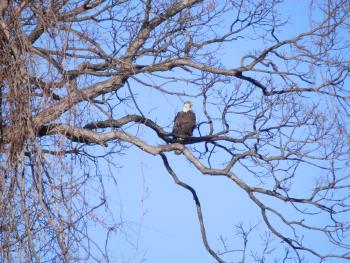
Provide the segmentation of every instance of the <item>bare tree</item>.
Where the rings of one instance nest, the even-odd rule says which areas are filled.
[[[0,6],[0,101],[1,105],[0,148],[0,262],[11,262],[20,260],[33,261],[75,262],[81,260],[109,261],[108,245],[109,235],[118,230],[118,224],[108,206],[109,199],[105,194],[105,176],[113,180],[115,174],[104,175],[100,170],[101,165],[111,164],[112,156],[129,153],[131,145],[152,155],[159,155],[159,165],[164,166],[177,184],[191,192],[194,198],[205,249],[220,263],[233,251],[242,253],[241,262],[249,262],[247,247],[252,226],[247,230],[240,224],[236,233],[243,238],[243,247],[226,248],[221,254],[208,243],[199,197],[194,188],[179,179],[169,157],[174,150],[180,151],[188,162],[204,175],[226,177],[250,198],[250,204],[260,211],[262,221],[272,237],[287,244],[284,262],[301,262],[308,257],[322,261],[333,259],[350,260],[349,223],[350,196],[349,135],[350,2],[346,0],[310,0],[308,21],[299,32],[291,30],[289,20],[283,13],[282,0],[228,0],[224,1],[176,0],[33,0],[1,1]],[[194,137],[178,142],[169,131],[174,112],[168,102],[189,97],[203,107],[195,109],[199,120]],[[332,254],[322,250],[303,240],[308,235],[319,235],[334,248]],[[99,244],[90,235],[89,226],[92,221],[107,232],[105,243]],[[146,90],[154,90],[162,95],[163,101],[156,106],[143,103],[141,97],[147,95]],[[145,137],[137,130],[141,127],[154,133]],[[264,257],[252,256],[258,262],[265,262]],[[266,249],[270,243],[267,237]]]

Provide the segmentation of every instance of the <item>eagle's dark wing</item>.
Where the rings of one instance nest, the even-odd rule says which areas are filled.
[[[194,112],[192,111],[190,111],[188,112],[189,116],[189,123],[191,126],[190,131],[190,135],[188,136],[192,136],[193,134],[194,129],[196,125],[196,116]]]
[[[181,127],[181,125],[179,119],[180,119],[182,118],[178,116],[180,116],[182,112],[178,112],[175,117],[173,122],[174,124],[173,123],[173,128],[172,133],[175,135],[180,135]]]

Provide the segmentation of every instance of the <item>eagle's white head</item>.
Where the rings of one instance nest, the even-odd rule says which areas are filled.
[[[186,101],[184,104],[183,108],[183,112],[187,112],[192,110],[193,106],[193,103],[190,101]]]

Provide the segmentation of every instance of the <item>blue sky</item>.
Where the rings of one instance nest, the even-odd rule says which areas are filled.
[[[188,52],[184,52],[186,43],[203,41],[228,31],[236,13],[236,7],[216,13],[225,3],[236,4],[239,0],[208,0],[194,6],[190,14],[185,10],[162,23],[145,34],[148,38],[132,62],[123,54],[139,31],[143,15],[145,0],[116,1],[103,1],[101,8],[111,2],[114,6],[87,22],[63,21],[46,20],[48,28],[26,22],[24,32],[35,29],[44,31],[32,49],[26,46],[19,54],[28,52],[28,72],[36,78],[24,78],[23,84],[29,84],[34,91],[24,93],[31,98],[33,131],[27,138],[30,162],[21,164],[4,177],[11,189],[18,169],[28,164],[28,178],[22,168],[18,197],[14,194],[14,209],[3,221],[14,220],[18,232],[9,238],[14,240],[13,258],[32,257],[36,249],[44,261],[66,251],[60,240],[67,243],[73,256],[89,256],[85,261],[107,262],[103,254],[111,255],[110,262],[214,262],[203,243],[194,199],[190,192],[176,184],[165,168],[160,156],[153,156],[126,142],[123,131],[153,146],[165,143],[144,123],[132,122],[117,128],[99,128],[88,125],[98,120],[118,119],[132,114],[143,115],[171,133],[174,117],[186,100],[193,101],[198,124],[193,136],[208,135],[211,126],[215,133],[222,132],[233,138],[248,137],[241,142],[220,139],[219,144],[202,142],[185,145],[205,167],[221,169],[236,157],[237,161],[224,176],[204,175],[183,155],[165,152],[171,167],[180,179],[195,190],[200,200],[209,246],[227,262],[239,262],[242,258],[242,249],[246,247],[245,262],[297,262],[291,249],[268,229],[267,224],[278,233],[321,253],[349,253],[350,244],[349,229],[350,143],[348,139],[350,129],[348,103],[337,97],[303,92],[283,93],[285,88],[312,88],[342,72],[345,85],[325,85],[321,91],[333,92],[333,88],[342,90],[345,97],[349,94],[349,22],[336,34],[325,37],[321,34],[306,37],[260,56],[262,51],[279,41],[271,35],[271,15],[245,30],[243,21],[231,25],[236,30],[232,41],[203,47],[196,45]],[[321,13],[308,4],[317,2],[332,3],[342,0],[286,0],[276,11],[287,24],[274,33],[281,41],[305,32],[317,20],[321,20]],[[203,62],[221,69],[236,69],[235,73],[218,75],[195,67],[178,67],[155,73],[146,64],[180,58],[182,63]],[[5,89],[5,115],[12,116],[6,124],[11,125],[17,121],[13,116],[13,108],[26,113],[19,117],[30,116],[26,103],[12,99],[12,85],[10,80]],[[336,229],[339,236],[344,235],[344,248],[338,246],[317,228]],[[158,15],[169,5],[181,0],[152,0],[153,8],[151,16]],[[92,15],[96,10],[89,10],[87,1],[68,1],[62,13],[84,3],[80,10]],[[107,134],[115,137],[106,145],[94,135],[112,130],[118,132]],[[45,151],[75,148],[82,154],[63,155]],[[300,251],[305,263],[320,261],[310,253]],[[17,135],[9,139],[11,156],[16,156]],[[258,2],[267,3],[281,0],[241,0],[244,5],[253,6]],[[15,1],[24,5],[23,17],[31,15],[29,1]],[[33,84],[35,79],[62,84],[50,86]],[[282,200],[288,195],[301,199],[291,204]],[[123,87],[117,86],[125,80],[125,74],[134,74]],[[183,17],[194,18],[191,26],[183,24]],[[39,9],[29,19],[39,19],[43,14]],[[59,27],[64,23],[83,34]],[[321,262],[340,263],[345,260],[330,259]],[[334,211],[345,209],[344,213],[329,213],[331,204]],[[16,15],[6,22],[12,23],[23,16]],[[246,244],[242,229],[249,232]],[[33,218],[28,229],[27,213]],[[258,85],[248,78],[259,80],[264,86]],[[33,233],[35,249],[31,242],[29,232]],[[50,96],[51,88],[60,97]],[[155,55],[153,49],[166,48]],[[336,181],[333,177],[344,177],[343,182]],[[13,29],[14,40],[21,39]],[[85,61],[102,66],[91,67]],[[99,51],[86,50],[91,45]],[[79,72],[65,72],[76,67]],[[39,136],[37,146],[32,136]],[[257,12],[265,14],[266,6]],[[17,242],[21,232],[26,235]],[[328,25],[339,19],[340,13]],[[265,211],[269,220],[263,221]],[[217,9],[212,9],[214,3],[218,3]],[[333,219],[344,221],[343,225]]]
[[[112,210],[124,222],[117,237],[110,243],[110,249],[116,256],[116,262],[142,262],[143,257],[148,262],[215,262],[205,249],[202,240],[194,202],[190,193],[184,189],[176,185],[164,167],[159,156],[151,156],[141,151],[135,147],[131,147],[124,156],[115,155],[111,161],[122,168],[110,168],[117,184],[107,184],[107,195],[111,198]],[[181,180],[185,181],[195,189],[201,201],[208,239],[210,244],[215,251],[223,251],[223,247],[220,241],[220,237],[227,241],[228,250],[239,250],[243,247],[242,239],[237,237],[235,225],[242,223],[246,228],[257,225],[256,232],[251,234],[248,244],[248,256],[252,250],[259,254],[263,248],[263,240],[266,234],[266,230],[260,214],[259,208],[249,200],[248,196],[231,181],[226,178],[204,175],[200,173],[182,156],[176,156],[172,153],[167,153],[170,164]],[[182,101],[175,96],[166,96],[156,91],[131,82],[131,87],[141,108],[147,116],[170,132],[174,114],[182,108]],[[280,40],[299,33],[309,26],[309,21],[307,15],[309,11],[305,1],[286,1],[280,10],[284,17],[289,16],[291,24],[286,27],[285,32],[277,32]],[[238,67],[241,56],[252,48],[265,48],[256,46],[259,41],[252,42],[245,40],[241,40],[228,45],[220,52],[222,61],[230,68]],[[303,176],[301,180],[295,183],[300,194],[310,189],[308,185],[320,171],[306,166],[299,171]],[[284,247],[279,239],[271,237],[270,257],[265,262],[282,262]],[[159,143],[153,132],[144,127],[134,127],[140,137],[151,143]],[[323,247],[322,239],[315,235],[304,239],[310,244],[317,246],[326,251],[332,247]],[[237,262],[241,257],[240,251],[225,254],[223,258],[229,262]],[[194,103],[194,110],[197,114],[198,121],[205,119],[201,110],[200,100],[196,99]],[[268,199],[269,204],[278,206],[286,215],[290,214],[288,206]],[[173,83],[174,88],[181,90],[187,90],[190,86]],[[240,123],[240,115],[230,121]],[[127,110],[117,114],[121,116],[134,110]],[[221,160],[219,156],[215,159],[218,166]],[[247,175],[246,181],[255,180]],[[229,21],[230,17],[223,17],[223,21]],[[102,170],[108,171],[106,163]],[[240,174],[239,168],[234,171]]]

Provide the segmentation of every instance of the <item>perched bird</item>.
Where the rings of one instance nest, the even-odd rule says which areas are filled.
[[[184,103],[183,110],[180,112],[178,112],[174,119],[173,131],[172,132],[175,138],[176,138],[183,141],[188,137],[192,136],[194,128],[195,128],[196,124],[196,118],[195,114],[192,110],[193,104],[191,101],[188,101]],[[179,151],[175,151],[176,155],[182,153]]]

